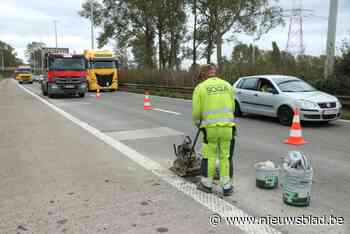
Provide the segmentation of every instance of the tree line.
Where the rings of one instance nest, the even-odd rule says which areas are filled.
[[[224,41],[234,39],[237,33],[245,33],[254,34],[258,37],[267,32],[278,25],[283,23],[282,8],[271,4],[270,0],[147,0],[105,0],[101,2],[94,0],[88,0],[82,4],[82,9],[79,13],[82,17],[91,18],[91,5],[93,10],[94,25],[101,27],[102,32],[98,37],[98,46],[102,47],[112,41],[116,44],[117,51],[121,56],[122,62],[128,64],[128,53],[130,49],[134,59],[133,64],[139,68],[166,70],[179,70],[183,59],[192,59],[192,66],[196,67],[198,59],[204,59],[211,64],[212,54],[216,51],[219,70],[222,70],[224,61],[222,53],[222,49]]]
[[[274,41],[271,50],[263,50],[254,45],[241,43],[234,47],[231,56],[225,57],[222,53],[223,43],[235,40],[237,34],[245,33],[251,35],[257,40],[272,29],[284,23],[282,8],[268,0],[147,0],[104,0],[100,3],[96,0],[87,0],[82,5],[82,10],[78,13],[83,17],[90,19],[91,6],[93,6],[94,25],[100,27],[102,31],[98,37],[98,46],[102,47],[111,42],[114,43],[116,52],[120,55],[121,62],[124,66],[152,72],[139,72],[144,76],[148,73],[150,77],[143,77],[143,82],[160,83],[177,83],[174,78],[174,71],[180,70],[182,61],[190,59],[192,63],[193,72],[198,65],[198,61],[203,59],[208,63],[212,63],[213,54],[217,55],[216,59],[221,76],[233,83],[239,76],[261,74],[280,74],[293,75],[305,79],[322,90],[343,95],[350,95],[350,42],[344,42],[342,46],[342,53],[336,59],[334,76],[324,79],[325,56],[300,55],[296,56],[280,49]],[[133,82],[138,73],[134,71],[133,74],[124,71],[122,82]],[[159,78],[155,79],[155,70],[160,70]],[[187,83],[192,84],[196,83],[192,75],[192,81]],[[128,52],[132,53],[133,61],[131,61]],[[163,78],[160,74],[169,74]]]
[[[28,43],[25,50],[25,55],[27,58],[29,63],[33,69],[35,73],[40,73],[41,70],[43,65],[42,62],[43,60],[42,55],[43,57],[42,48],[46,47],[46,44],[42,42],[38,42],[34,41],[29,43]]]
[[[238,77],[250,75],[265,74],[279,74],[292,75],[307,79],[310,81],[315,81],[319,79],[323,79],[323,75],[326,56],[322,55],[323,56],[300,55],[296,56],[279,48],[276,42],[272,42],[271,49],[269,50],[263,50],[252,44],[244,44],[242,43],[235,46],[230,58],[225,58],[224,71],[224,75],[228,77]]]
[[[22,62],[20,58],[19,60],[17,53],[16,53],[14,48],[9,44],[5,42],[0,40],[0,71],[3,68],[1,67],[3,64],[5,68],[11,67],[15,67],[22,64]],[[1,63],[3,62],[4,64]]]

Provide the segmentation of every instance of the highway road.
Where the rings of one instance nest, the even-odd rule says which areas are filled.
[[[21,225],[27,225],[33,233],[59,233],[64,231],[68,233],[96,233],[97,229],[103,233],[204,233],[350,233],[349,221],[350,217],[350,122],[340,121],[326,125],[307,124],[303,129],[304,137],[310,141],[309,145],[298,147],[281,144],[288,135],[289,127],[283,127],[274,119],[262,117],[249,116],[237,119],[238,129],[237,147],[235,155],[235,194],[218,202],[204,201],[201,193],[188,192],[180,186],[173,184],[174,178],[170,178],[166,171],[161,173],[156,171],[169,168],[174,158],[172,144],[181,142],[183,135],[194,135],[195,131],[191,119],[191,101],[152,96],[152,106],[157,109],[150,111],[143,111],[143,95],[124,92],[102,93],[102,100],[96,100],[94,94],[90,93],[84,98],[62,98],[48,99],[42,96],[39,84],[22,86],[39,97],[34,97],[12,81],[7,80],[0,83],[1,98],[0,109],[2,116],[0,123],[2,133],[0,155],[0,170],[6,170],[0,176],[0,217],[5,220],[5,224],[0,223],[0,233],[22,233]],[[291,150],[300,150],[306,153],[312,161],[314,176],[311,205],[305,208],[286,206],[282,201],[282,189],[262,190],[255,187],[254,163],[265,160],[272,160],[279,162]],[[235,214],[256,216],[293,217],[304,215],[322,216],[331,215],[344,218],[345,225],[288,225],[268,227],[259,225],[249,228],[242,226],[228,226],[223,224],[213,227],[209,224],[209,217],[223,204],[235,210]],[[84,205],[84,200],[95,199],[92,205]],[[126,190],[116,189],[117,185],[124,186]],[[55,218],[48,217],[47,212],[51,212]],[[41,102],[38,98],[46,100],[49,104]],[[150,206],[139,205],[151,202]],[[115,144],[109,139],[115,139]],[[31,157],[25,158],[28,153]],[[86,232],[88,226],[91,230]]]

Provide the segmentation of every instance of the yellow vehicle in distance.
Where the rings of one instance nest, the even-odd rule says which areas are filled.
[[[88,74],[87,78],[88,82],[88,90],[90,91],[103,90],[107,90],[116,91],[118,87],[118,62],[117,58],[112,51],[85,50],[84,55],[87,61],[88,65],[88,71],[87,69]]]
[[[30,66],[19,66],[15,71],[15,75],[16,79],[20,84],[25,83],[33,83],[33,77],[32,70]]]

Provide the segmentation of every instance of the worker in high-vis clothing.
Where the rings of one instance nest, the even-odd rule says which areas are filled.
[[[220,162],[219,166],[220,170],[220,184],[223,190],[223,196],[230,196],[233,192],[233,165],[232,160],[234,148],[235,125],[234,118],[235,103],[234,98],[234,91],[230,83],[216,76],[216,69],[214,65],[204,65],[200,67],[199,79],[202,81],[196,87],[193,94],[192,105],[192,113],[195,123],[203,132],[204,137],[201,151],[202,155],[201,170],[201,180],[196,189],[209,193],[212,193],[213,181],[216,169],[216,161],[218,156]]]

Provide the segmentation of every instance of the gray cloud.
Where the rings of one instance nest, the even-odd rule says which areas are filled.
[[[90,41],[89,21],[79,16],[78,13],[81,7],[83,0],[62,0],[58,1],[30,0],[25,1],[21,0],[1,0],[0,6],[2,13],[0,16],[0,39],[9,43],[16,48],[19,54],[23,59],[25,46],[32,41],[43,41],[49,46],[54,46],[55,41],[54,36],[54,20],[58,20],[58,40],[59,46],[66,47],[80,51],[90,46]]]

